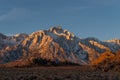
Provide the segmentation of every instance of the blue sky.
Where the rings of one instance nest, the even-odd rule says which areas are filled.
[[[8,35],[12,34],[21,33],[27,33],[29,34],[35,31],[37,31],[41,29],[48,29],[52,26],[62,26],[64,30],[65,29],[66,29],[72,32],[76,35],[81,38],[92,37],[97,37],[98,39],[105,40],[113,38],[120,38],[120,4],[119,6],[120,0],[0,0],[0,32]]]

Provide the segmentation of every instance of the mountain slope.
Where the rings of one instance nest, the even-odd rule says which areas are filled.
[[[22,56],[22,49],[24,49],[20,46],[22,41],[27,37],[29,36],[26,34],[20,34],[17,36],[5,36],[4,34],[5,38],[1,38],[0,41],[0,63],[2,64],[16,60],[21,56]]]
[[[115,42],[116,41],[101,41],[95,38],[91,38],[91,37],[83,39],[81,39],[77,37],[72,33],[66,30],[64,30],[60,27],[53,27],[48,30],[41,30],[33,33],[29,35],[25,34],[19,34],[9,38],[1,39],[0,43],[4,43],[5,40],[6,42],[6,44],[2,44],[3,46],[6,45],[5,47],[1,47],[0,54],[0,63],[3,64],[7,63],[7,64],[11,63],[16,65],[20,65],[20,63],[24,65],[27,64],[48,64],[53,64],[69,63],[83,65],[87,65],[91,63],[98,58],[102,54],[107,51],[112,52],[113,54],[120,49],[120,44]],[[15,43],[11,46],[8,44],[12,42],[10,42],[8,41],[12,41]],[[43,62],[45,63],[40,63]]]
[[[55,28],[50,28],[47,32],[46,30],[42,31],[35,32],[33,33],[27,38],[22,42],[22,44],[25,48],[27,46],[29,52],[28,52],[31,57],[32,54],[32,58],[34,55],[35,59],[37,57],[44,59],[50,60],[51,61],[55,61],[56,63],[61,62],[69,62],[83,64],[87,64],[88,60],[87,62],[87,52],[82,49],[78,44],[79,43],[79,39],[72,34],[70,32],[59,27],[53,27]]]
[[[107,71],[118,71],[119,73],[120,69],[120,50],[118,51],[114,54],[110,52],[106,52],[101,55],[102,56],[98,56],[100,57],[98,58],[94,61],[91,63],[92,67],[98,70],[101,70],[106,72]]]

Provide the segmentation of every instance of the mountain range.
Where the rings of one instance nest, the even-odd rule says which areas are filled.
[[[110,52],[113,54],[115,54],[119,49],[120,51],[120,40],[118,39],[113,39],[105,41],[102,41],[96,38],[92,37],[84,38],[80,38],[76,36],[71,32],[67,30],[62,29],[59,25],[58,27],[51,27],[50,29],[46,30],[40,30],[28,35],[28,34],[23,33],[14,35],[15,36],[7,36],[1,33],[0,34],[0,65],[3,66],[10,66],[8,67],[15,66],[25,66],[44,65],[64,65],[68,64],[83,65],[88,65],[92,63],[96,60],[102,55],[106,52]]]

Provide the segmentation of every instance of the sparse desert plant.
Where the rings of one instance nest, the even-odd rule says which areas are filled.
[[[109,72],[95,71],[86,66],[86,68],[85,68],[81,66],[61,66],[57,67],[51,66],[53,67],[38,67],[22,68],[0,68],[0,80],[6,80],[4,79],[9,80],[118,80],[120,79],[119,75],[120,77],[120,73],[118,72]]]

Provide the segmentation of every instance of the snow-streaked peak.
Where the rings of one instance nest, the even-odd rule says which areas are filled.
[[[74,40],[72,39],[76,36],[75,35],[67,30],[63,30],[62,27],[58,26],[59,27],[53,27],[48,30],[48,31],[53,33],[59,36],[67,37],[65,38],[69,40]]]
[[[115,43],[120,45],[120,39],[115,38],[113,39],[105,41],[108,42]]]
[[[55,38],[60,37],[58,36],[64,37],[69,40],[73,40],[75,37],[75,35],[67,30],[63,30],[62,27],[58,26],[59,27],[52,27],[48,30],[40,30],[36,32],[34,32],[29,36],[33,36],[38,35],[42,37],[42,36],[47,35],[52,37]]]
[[[31,33],[33,34],[28,35],[23,33],[21,34],[17,34],[13,36],[5,38],[0,40],[0,58],[4,60],[2,61],[5,62],[9,62],[12,60],[18,60],[18,58],[24,61],[24,59],[30,61],[28,60],[32,60],[35,58],[43,59],[48,60],[54,62],[58,61],[57,62],[57,63],[62,62],[66,62],[76,63],[82,65],[88,64],[97,58],[103,53],[107,51],[113,52],[114,53],[120,49],[120,41],[119,39],[115,39],[106,41],[102,41],[98,39],[93,37],[89,37],[87,38],[81,39],[75,36],[74,34],[67,30],[61,29],[63,28],[59,26],[57,27],[53,27],[47,30],[41,30]],[[2,55],[2,58],[1,57]]]

